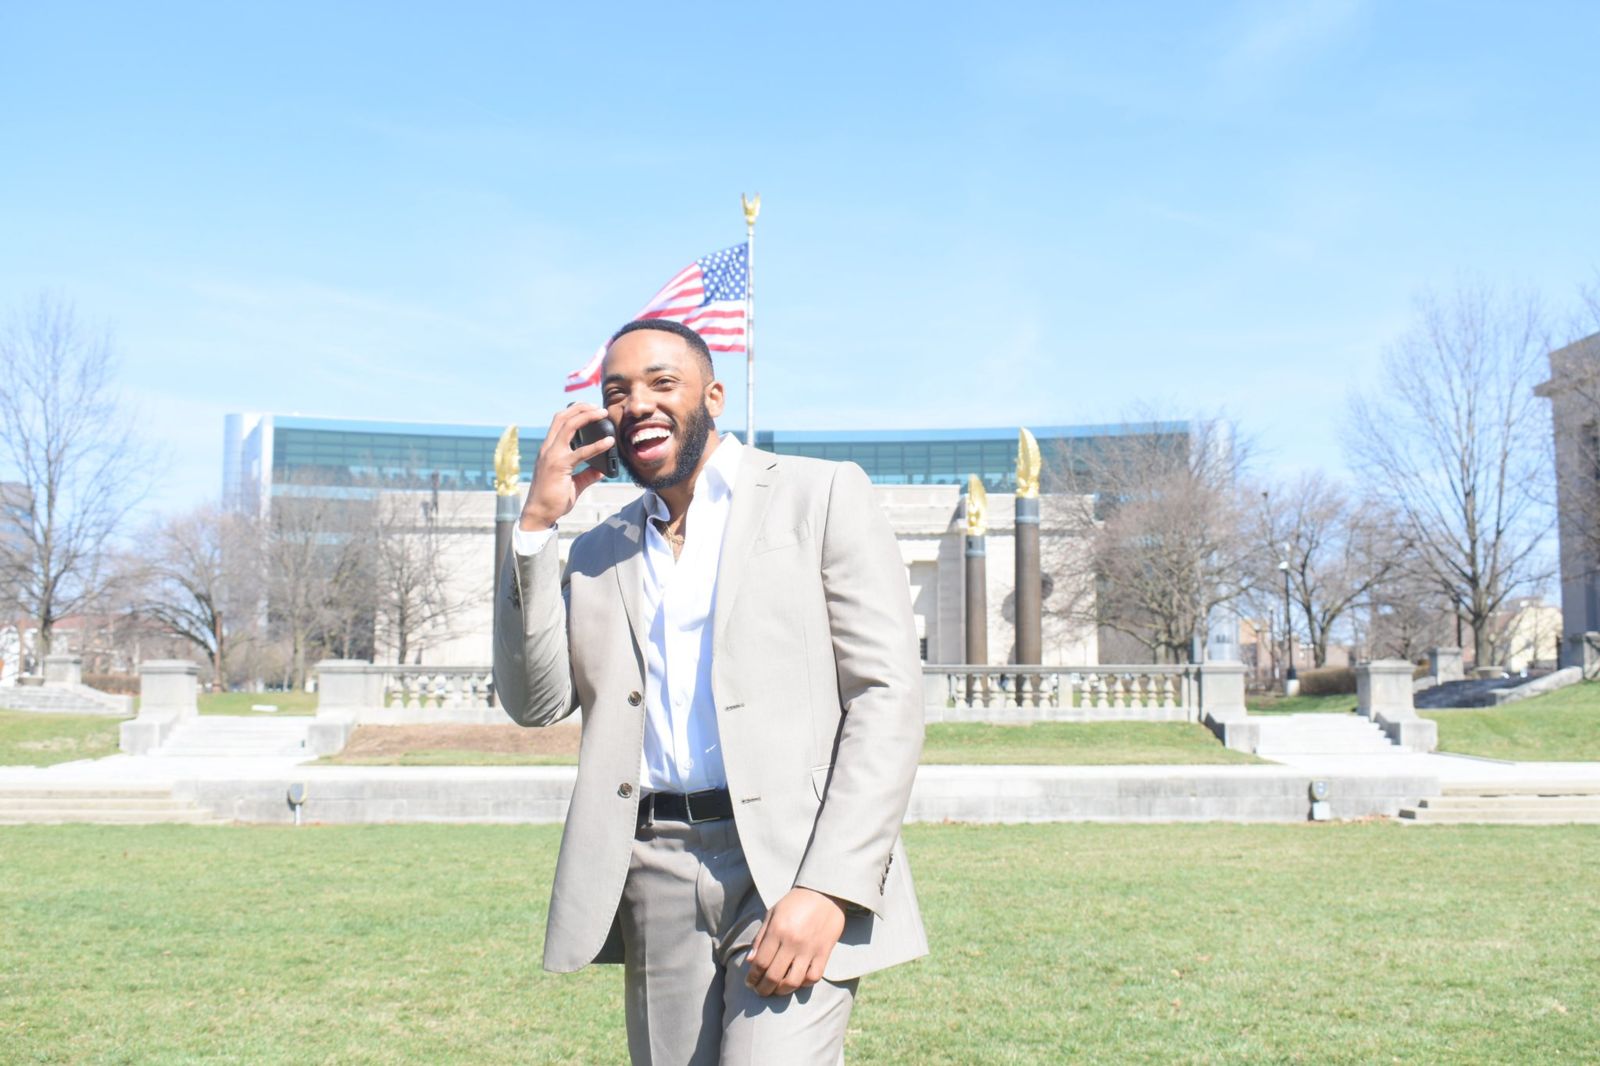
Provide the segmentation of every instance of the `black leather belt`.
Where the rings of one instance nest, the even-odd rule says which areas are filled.
[[[696,823],[726,819],[734,816],[730,794],[726,788],[705,790],[687,794],[658,792],[644,794],[638,808],[638,825],[643,826],[652,822],[669,821]]]

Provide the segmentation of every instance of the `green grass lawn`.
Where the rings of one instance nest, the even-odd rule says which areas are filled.
[[[326,756],[315,761],[319,764],[338,765],[411,766],[506,766],[577,765],[577,755],[491,752],[454,749],[417,749],[391,756]]]
[[[1587,682],[1529,699],[1493,708],[1418,712],[1438,723],[1439,750],[1517,761],[1600,761],[1600,682]]]
[[[46,766],[74,760],[97,758],[118,753],[120,718],[97,716],[74,716],[0,710],[0,765]]]
[[[925,1064],[1106,1062],[1537,1063],[1585,1060],[1600,1043],[1600,903],[1588,887],[1600,862],[1600,831],[1590,828],[1437,827],[1363,823],[1319,826],[1152,825],[912,826],[906,834],[933,950],[930,957],[864,980],[847,1046],[853,1063]],[[549,976],[538,969],[546,897],[559,835],[558,827],[125,828],[72,826],[0,829],[0,1057],[8,1063],[625,1063],[618,968]]]
[[[211,715],[258,715],[275,713],[279,715],[315,715],[317,704],[317,694],[299,691],[252,693],[238,692],[201,693],[197,699],[199,713]],[[278,712],[259,712],[250,710],[253,705],[276,705]]]
[[[1291,697],[1268,694],[1253,694],[1247,698],[1247,711],[1252,714],[1344,713],[1353,711],[1358,704],[1355,694],[1311,695],[1298,695]]]
[[[1224,748],[1208,730],[1193,723],[1033,723],[1021,725],[993,725],[974,723],[929,724],[921,762],[925,764],[1067,764],[1071,765],[1228,764],[1261,763],[1265,760]],[[340,755],[322,758],[319,763],[348,765],[457,766],[576,765],[576,754],[511,753],[463,750],[415,749],[401,754],[378,756]]]
[[[1192,723],[1091,722],[1087,723],[1040,722],[1021,725],[995,725],[976,723],[940,723],[928,725],[922,759],[923,764],[1071,764],[1075,765],[1214,764],[1260,763],[1264,760],[1225,748],[1205,727]]]

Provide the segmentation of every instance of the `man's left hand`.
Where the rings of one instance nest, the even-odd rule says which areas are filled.
[[[790,890],[768,913],[750,949],[747,984],[762,996],[788,995],[821,979],[832,951],[844,929],[845,913],[842,905],[831,897],[811,889],[797,887]]]

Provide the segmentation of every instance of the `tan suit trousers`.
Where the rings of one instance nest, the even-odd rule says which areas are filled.
[[[788,996],[762,997],[746,985],[748,951],[765,915],[732,818],[695,824],[661,820],[640,828],[635,838],[620,910],[624,950],[627,1035],[632,1062],[657,1066],[826,1066],[843,1062],[843,1045],[857,982],[821,982]]]

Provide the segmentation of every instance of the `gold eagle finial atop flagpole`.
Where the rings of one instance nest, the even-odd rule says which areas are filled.
[[[761,199],[759,192],[752,197],[747,197],[741,192],[741,203],[748,228],[754,226],[760,211]]]
[[[966,535],[972,537],[985,536],[987,531],[987,496],[985,487],[981,479],[976,475],[970,475],[965,507],[966,515]]]
[[[1042,458],[1037,439],[1025,428],[1020,428],[1019,433],[1019,441],[1016,468],[1016,496],[1020,498],[1037,498],[1040,493],[1040,475],[1042,464]]]
[[[507,427],[501,436],[494,452],[495,489],[498,496],[511,496],[517,494],[520,477],[520,457],[517,425],[512,425]]]

